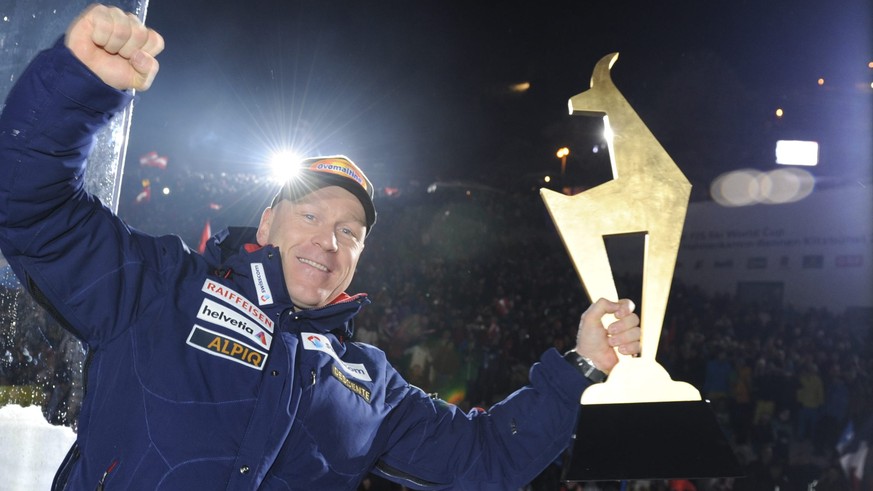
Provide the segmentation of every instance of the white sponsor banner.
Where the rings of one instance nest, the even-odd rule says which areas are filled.
[[[333,349],[328,337],[320,334],[302,332],[301,336],[303,343],[304,349],[324,352],[333,358],[346,373],[356,379],[369,382],[372,381],[364,365],[355,363],[349,363],[342,361]]]
[[[818,307],[840,312],[849,307],[873,307],[873,189],[855,185],[817,191],[801,201],[779,205],[759,204],[751,206],[727,208],[711,201],[690,203],[686,219],[675,271],[675,282],[696,286],[710,294],[739,295],[752,284],[781,285],[783,303],[801,308]],[[636,276],[642,273],[644,244],[642,238],[617,237],[609,255],[614,276]]]
[[[257,322],[271,334],[273,331],[274,322],[262,311],[247,298],[234,290],[210,279],[206,279],[202,291],[237,308]]]
[[[225,328],[233,332],[241,333],[261,347],[269,350],[272,340],[272,335],[259,325],[252,321],[247,317],[238,313],[233,309],[228,308],[207,298],[203,300],[196,317],[205,321]]]
[[[262,263],[251,263],[252,277],[256,291],[258,295],[258,304],[261,306],[273,304],[273,297],[267,281],[264,269]]]

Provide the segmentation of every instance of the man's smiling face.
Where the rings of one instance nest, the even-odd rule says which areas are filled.
[[[301,308],[314,308],[326,305],[344,291],[352,281],[358,260],[363,249],[367,230],[363,206],[353,194],[338,186],[328,186],[309,193],[296,201],[282,200],[273,207],[265,210],[258,228],[257,237],[259,245],[272,245],[278,248],[281,255],[285,282],[294,305]]]

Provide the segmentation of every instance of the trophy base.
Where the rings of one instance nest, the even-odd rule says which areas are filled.
[[[569,463],[564,472],[563,481],[598,481],[732,477],[742,476],[742,470],[708,403],[702,401],[692,401],[581,405],[576,436]]]

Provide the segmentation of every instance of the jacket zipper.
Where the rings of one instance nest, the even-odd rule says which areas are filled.
[[[67,486],[69,478],[73,468],[77,462],[80,456],[77,442],[74,442],[57,471],[54,478],[51,488],[52,491],[63,491]]]
[[[103,491],[104,489],[105,482],[109,474],[117,467],[118,461],[114,460],[98,482],[96,489],[96,491]]]

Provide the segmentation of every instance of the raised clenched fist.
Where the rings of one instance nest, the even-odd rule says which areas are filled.
[[[146,27],[136,16],[116,8],[98,4],[94,4],[85,9],[71,24],[66,33],[65,44],[73,53],[80,60],[105,83],[119,90],[135,89],[143,91],[149,88],[159,69],[159,63],[155,58],[164,48],[163,38],[155,31]]]

